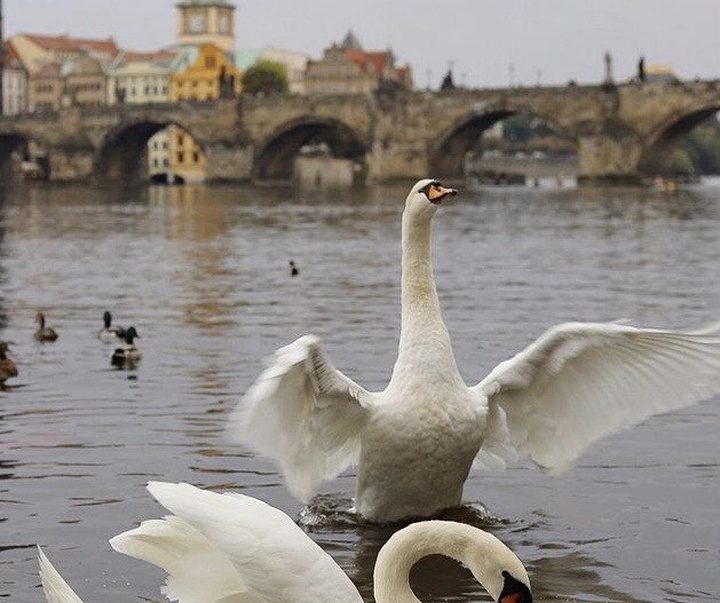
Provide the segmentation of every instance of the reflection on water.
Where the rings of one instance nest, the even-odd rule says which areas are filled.
[[[226,416],[260,371],[263,357],[300,335],[311,331],[322,337],[335,364],[368,389],[384,388],[395,360],[399,305],[399,218],[407,186],[376,187],[365,191],[300,191],[242,186],[125,188],[39,187],[0,191],[0,332],[21,372],[11,391],[0,393],[0,596],[16,603],[40,602],[34,544],[39,543],[86,602],[160,600],[161,571],[110,551],[108,538],[162,512],[143,487],[149,479],[184,480],[206,488],[241,490],[300,518],[302,506],[288,495],[272,464],[223,439]],[[557,321],[627,319],[649,326],[696,325],[719,319],[720,188],[703,187],[656,199],[634,190],[600,189],[465,192],[441,209],[436,219],[434,249],[439,292],[462,372],[472,384]],[[564,477],[553,481],[523,462],[501,474],[472,473],[464,493],[473,519],[508,543],[528,566],[537,601],[709,602],[720,598],[720,510],[720,462],[717,445],[720,405],[717,400],[649,421],[597,445]],[[332,513],[330,521],[305,522],[307,531],[344,567],[369,602],[373,559],[392,529],[360,524]],[[430,558],[413,569],[412,582],[425,601],[479,601],[485,595],[464,569],[442,558]],[[96,338],[106,309],[118,324],[137,326],[143,358],[132,370],[115,370],[109,362],[113,347]],[[348,507],[355,476],[351,470],[327,486],[323,502]],[[60,334],[57,342],[42,345],[33,340],[35,312],[41,307]],[[292,257],[302,269],[291,279],[287,264]]]

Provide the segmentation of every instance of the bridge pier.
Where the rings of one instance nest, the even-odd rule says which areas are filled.
[[[50,168],[49,172],[49,176],[52,181],[63,182],[80,182],[89,180],[94,174],[94,166],[96,153],[95,149],[89,149],[65,147],[55,147],[49,155]]]
[[[614,183],[623,184],[636,184],[642,182],[642,175],[638,168],[642,152],[642,146],[638,141],[627,138],[615,138],[609,137],[605,134],[579,137],[578,156],[578,182]]]
[[[207,182],[235,181],[251,181],[252,177],[253,159],[254,155],[252,146],[237,146],[221,143],[219,144],[205,144],[204,149],[207,161],[206,178]]]
[[[403,180],[424,177],[428,172],[427,152],[423,141],[400,141],[388,142],[383,140],[374,142],[370,151],[366,156],[368,167],[368,182],[375,183]]]

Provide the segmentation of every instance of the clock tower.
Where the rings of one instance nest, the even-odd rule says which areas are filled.
[[[227,0],[183,0],[176,5],[177,11],[177,45],[198,45],[208,43],[214,44],[225,51],[231,51],[235,49],[235,40],[234,17],[235,6]]]

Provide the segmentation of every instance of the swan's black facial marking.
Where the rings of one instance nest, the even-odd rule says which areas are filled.
[[[450,195],[457,195],[456,189],[446,188],[437,180],[433,180],[422,188],[419,192],[423,193],[431,203],[440,205],[444,198]]]
[[[503,571],[502,574],[504,581],[503,589],[498,600],[498,603],[533,603],[532,595],[528,585],[516,579],[507,571]]]

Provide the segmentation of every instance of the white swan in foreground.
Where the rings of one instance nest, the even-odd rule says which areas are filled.
[[[426,517],[461,503],[463,484],[474,461],[488,468],[502,468],[519,453],[526,454],[543,469],[556,475],[564,470],[595,440],[658,413],[691,404],[720,393],[720,323],[696,332],[642,329],[620,324],[570,323],[554,326],[523,351],[499,365],[477,385],[468,388],[458,372],[448,331],[442,319],[431,263],[431,221],[440,203],[456,192],[432,180],[420,180],[406,198],[402,221],[401,327],[398,355],[388,387],[378,394],[366,390],[332,366],[317,337],[306,335],[276,352],[272,362],[247,393],[230,418],[229,436],[276,460],[292,493],[306,503],[323,480],[332,478],[348,466],[358,464],[354,510],[370,521],[392,521],[407,517]]]
[[[256,499],[236,493],[218,494],[186,484],[152,482],[147,486],[153,496],[173,514],[162,519],[145,521],[139,527],[112,538],[110,542],[115,550],[154,564],[169,574],[162,591],[170,600],[191,603],[363,603],[362,597],[343,570],[283,512]],[[455,522],[429,521],[411,525],[395,533],[380,550],[374,570],[374,590],[377,603],[419,603],[409,585],[409,572],[414,564],[427,555],[444,554],[466,565],[495,601],[502,603],[532,603],[528,574],[519,559],[497,538],[477,528]],[[39,548],[40,575],[48,603],[82,603]]]

